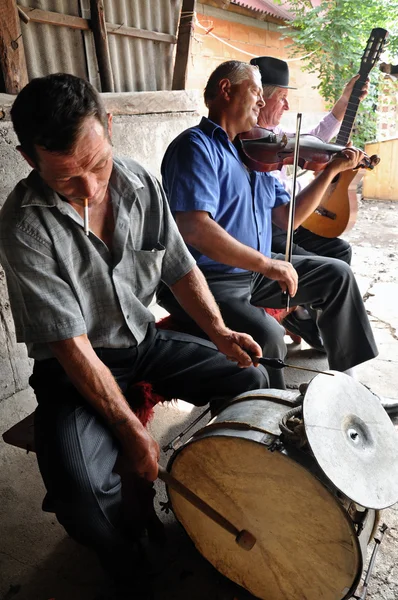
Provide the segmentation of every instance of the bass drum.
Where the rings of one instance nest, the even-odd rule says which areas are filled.
[[[281,419],[291,408],[283,399],[284,392],[277,390],[257,390],[238,396],[206,426],[199,431],[172,456],[168,468],[174,476],[225,517],[239,530],[245,529],[255,536],[257,542],[250,551],[243,550],[235,542],[234,537],[204,515],[177,493],[169,488],[168,493],[175,514],[201,554],[221,573],[259,598],[265,600],[342,600],[351,596],[360,581],[367,545],[376,527],[377,511],[366,509],[353,503],[334,487],[321,471],[311,453],[281,444],[279,424]]]

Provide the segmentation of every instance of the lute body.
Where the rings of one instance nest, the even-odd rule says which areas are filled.
[[[337,176],[335,181],[330,184],[318,207],[302,224],[303,227],[318,235],[329,238],[339,237],[343,232],[348,231],[354,226],[356,220],[358,208],[357,195],[357,187],[363,176],[363,172],[357,170],[343,171]]]
[[[358,209],[357,195],[356,193],[357,187],[363,176],[357,169],[340,173],[329,186],[317,208],[301,225],[315,234],[329,238],[337,237],[352,228],[355,223]],[[363,54],[359,71],[360,77],[356,82],[349,99],[345,115],[336,139],[336,143],[346,146],[350,138],[360,101],[361,92],[370,71],[378,59],[383,49],[388,33],[385,29],[375,27],[372,31]]]

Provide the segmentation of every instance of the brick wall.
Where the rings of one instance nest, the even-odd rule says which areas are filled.
[[[289,39],[283,40],[275,24],[242,17],[242,22],[236,22],[236,15],[223,11],[214,9],[208,14],[204,14],[209,8],[199,4],[197,15],[198,20],[205,28],[212,27],[211,33],[234,46],[254,56],[269,55],[285,60],[289,58],[286,47],[290,43]],[[247,61],[252,57],[230,47],[206,33],[206,31],[196,25],[192,42],[191,56],[188,74],[187,88],[203,90],[210,73],[222,62],[232,59]],[[301,70],[299,61],[291,61],[289,64],[291,85],[300,89],[289,91],[289,100],[291,108],[291,114],[298,112],[319,114],[325,112],[325,106],[323,100],[317,91],[312,88],[318,83],[317,76]]]

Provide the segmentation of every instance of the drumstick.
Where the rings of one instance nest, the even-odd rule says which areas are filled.
[[[88,203],[88,198],[84,198],[84,231],[87,236],[89,236],[89,222]]]
[[[252,549],[256,542],[256,538],[252,534],[245,530],[240,531],[228,520],[178,480],[164,468],[158,465],[158,477],[172,489],[182,496],[186,500],[194,506],[201,512],[228,532],[235,536],[236,543],[242,548],[248,551]]]
[[[285,367],[313,372],[320,374],[326,374],[324,375],[334,376],[334,374],[329,372],[319,370],[306,367],[299,366],[286,363],[281,359],[277,358],[258,357],[250,353],[245,350],[251,358],[253,362],[257,363],[277,369],[281,369]]]

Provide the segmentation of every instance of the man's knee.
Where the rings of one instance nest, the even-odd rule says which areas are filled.
[[[334,294],[341,291],[349,286],[353,282],[355,282],[355,277],[352,270],[349,265],[349,264],[339,259],[328,259],[324,266],[324,279],[330,284],[333,295]]]
[[[344,240],[341,239],[341,238],[337,238],[339,243],[337,247],[336,255],[335,257],[342,261],[343,261],[349,265],[351,264],[352,254],[352,248],[350,244]]]
[[[261,347],[264,355],[281,358],[285,357],[287,350],[284,340],[285,332],[285,328],[279,323],[277,319],[265,312],[265,308],[259,307],[259,310],[264,311],[261,315],[261,319],[256,326],[254,330],[249,332]]]
[[[257,366],[259,367],[254,368],[250,368],[249,379],[249,387],[247,391],[257,389],[270,388],[269,381],[269,377],[267,372],[265,368],[261,365]]]

